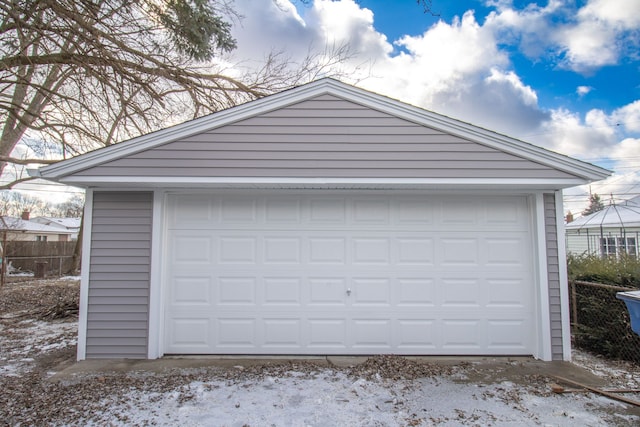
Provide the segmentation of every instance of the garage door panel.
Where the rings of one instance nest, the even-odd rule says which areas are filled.
[[[356,200],[353,202],[352,215],[353,222],[356,224],[365,224],[369,225],[371,224],[386,225],[390,224],[391,213],[389,200],[385,199],[372,199],[368,200]]]
[[[435,319],[425,319],[423,315],[415,319],[398,319],[396,323],[397,324],[394,335],[396,338],[396,348],[414,351],[432,351],[438,349],[438,331],[437,327],[438,323]]]
[[[437,299],[436,284],[433,279],[421,276],[412,278],[402,277],[397,280],[394,289],[395,299],[397,307],[420,307],[425,308],[435,307]]]
[[[527,282],[519,278],[486,278],[487,288],[486,294],[487,298],[486,307],[493,308],[506,308],[525,309],[528,301],[524,297],[527,293]]]
[[[245,223],[252,224],[256,222],[258,216],[257,207],[257,201],[254,199],[243,197],[227,197],[217,199],[218,203],[220,203],[220,220],[223,225],[241,224]]]
[[[447,278],[441,280],[441,302],[439,306],[454,309],[464,309],[482,306],[481,297],[481,287],[479,279],[467,278]]]
[[[267,318],[262,321],[263,327],[263,332],[261,336],[263,340],[262,347],[266,349],[284,349],[291,350],[301,348],[302,336],[302,320],[299,318]]]
[[[257,281],[255,277],[219,277],[217,281],[216,296],[217,294],[216,302],[218,306],[236,306],[240,305],[244,306],[248,305],[255,306],[257,302]]]
[[[196,264],[209,265],[213,262],[213,239],[209,236],[205,236],[191,232],[192,233],[185,233],[175,234],[172,238],[173,243],[171,247],[171,258],[176,266],[183,265],[192,265]]]
[[[350,330],[351,334],[351,348],[358,350],[366,349],[368,351],[374,351],[386,350],[392,348],[392,323],[390,319],[380,319],[376,317],[367,318],[365,317],[356,317],[351,320]]]
[[[279,194],[273,197],[242,195],[231,196],[209,195],[169,197],[167,228],[170,250],[166,253],[167,301],[165,327],[166,353],[275,354],[356,354],[379,353],[408,354],[532,354],[532,289],[531,240],[526,198],[471,197],[466,201],[457,201],[452,197],[296,195]],[[502,208],[495,210],[490,204],[496,203]]]
[[[179,306],[211,306],[211,277],[206,276],[204,277],[175,276],[173,280],[174,286],[171,287],[170,300],[172,305]]]
[[[526,339],[529,335],[528,330],[531,326],[529,322],[524,319],[503,320],[495,319],[489,319],[487,322],[487,347],[490,349],[510,349],[519,348],[525,351],[531,344]]]
[[[301,278],[279,277],[268,277],[264,279],[264,304],[270,306],[299,306],[302,304],[301,295],[301,291],[303,288]]]
[[[178,351],[182,349],[187,350],[190,352],[199,350],[207,352],[212,343],[210,339],[211,332],[210,329],[210,322],[208,318],[193,318],[176,316],[171,321],[169,327],[172,339],[169,343],[170,347]]]
[[[449,225],[457,228],[464,225],[469,226],[474,226],[478,225],[478,207],[476,202],[454,199],[442,200],[440,214],[441,215],[440,222],[444,225]]]
[[[215,320],[216,322],[214,348],[239,350],[238,349],[250,350],[257,348],[257,319],[248,316],[226,317],[222,315]]]
[[[309,265],[344,265],[347,260],[346,253],[347,239],[343,237],[309,237],[308,242],[309,247],[308,254]]]
[[[346,206],[346,200],[343,198],[325,198],[311,198],[308,202],[308,223],[313,224],[345,224],[347,219]]]
[[[352,286],[347,291],[347,298],[353,307],[369,307],[373,306],[380,307],[385,307],[390,305],[391,299],[391,281],[387,278],[360,278],[356,277],[351,280]]]
[[[485,249],[483,253],[483,264],[488,267],[503,268],[511,268],[520,269],[527,268],[527,261],[530,256],[530,249],[527,241],[527,237],[524,233],[521,235],[512,235],[508,237],[489,237],[484,239],[483,246]]]
[[[438,264],[444,267],[455,267],[457,268],[464,267],[477,269],[480,264],[480,253],[479,249],[480,245],[478,238],[470,237],[456,237],[454,238],[441,238],[438,242],[438,246],[440,258]]]
[[[388,238],[356,237],[352,239],[353,256],[351,264],[358,265],[368,265],[372,264],[385,265],[390,265],[390,241]]]
[[[435,223],[435,218],[434,220],[435,204],[426,200],[422,200],[399,198],[394,205],[394,223],[403,226],[413,227],[417,226],[426,227]]]
[[[347,322],[345,318],[341,317],[336,317],[309,317],[307,325],[307,347],[313,350],[318,349],[325,351],[344,351],[348,348],[346,343],[347,333]]]
[[[444,319],[440,324],[440,331],[442,339],[442,348],[449,351],[473,350],[478,351],[483,347],[482,338],[482,320],[472,318],[470,319]]]
[[[199,195],[191,194],[183,194],[181,195],[173,195],[173,200],[168,210],[170,214],[169,217],[169,226],[173,229],[178,229],[182,228],[191,229],[196,225],[201,224],[210,224],[218,219],[214,208],[215,200],[209,197],[204,198]]]
[[[410,265],[428,267],[434,264],[434,238],[424,238],[416,237],[408,238],[400,237],[395,239],[397,258],[397,264],[402,265]]]
[[[346,303],[345,294],[347,287],[345,278],[335,277],[313,277],[308,280],[309,298],[308,305],[312,307],[315,306],[324,306],[328,305],[345,307]]]
[[[294,199],[290,197],[274,197],[267,200],[265,204],[265,219],[267,224],[272,224],[276,225],[285,224],[299,224],[302,218],[301,213],[300,200]]]
[[[219,237],[219,251],[217,254],[218,264],[246,264],[253,265],[258,262],[257,251],[258,244],[257,242],[257,238],[245,236],[227,236],[229,235]]]

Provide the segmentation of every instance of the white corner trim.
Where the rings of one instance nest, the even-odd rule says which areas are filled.
[[[566,258],[566,248],[564,219],[563,196],[562,191],[555,191],[556,225],[559,275],[561,310],[562,339],[563,351],[563,361],[571,361],[572,356],[571,351],[571,332],[570,321],[569,300],[568,277]]]
[[[544,198],[542,192],[535,194],[535,225],[538,273],[538,302],[539,306],[538,313],[539,336],[538,353],[537,357],[544,361],[552,361],[551,333],[551,327],[549,301],[549,292],[548,277],[546,239],[544,203]]]
[[[147,357],[150,359],[156,359],[163,356],[162,330],[163,314],[163,274],[162,262],[163,256],[163,243],[164,217],[163,213],[164,207],[164,191],[160,190],[156,190],[153,194],[152,234],[149,303],[148,346],[148,353]]]
[[[85,204],[83,222],[83,227],[81,280],[79,303],[78,334],[77,351],[77,361],[86,359],[87,330],[88,322],[89,278],[90,274],[92,222],[93,208],[93,190],[87,189],[85,196]]]

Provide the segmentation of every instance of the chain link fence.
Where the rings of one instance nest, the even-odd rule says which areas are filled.
[[[602,284],[580,281],[569,281],[572,339],[575,347],[613,359],[625,360],[640,363],[640,337],[632,331],[628,312],[624,302],[616,298],[616,292],[633,291],[639,289]]]

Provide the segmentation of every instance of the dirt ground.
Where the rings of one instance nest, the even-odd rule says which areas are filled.
[[[579,390],[558,394],[551,390],[559,375],[602,388],[629,390],[640,389],[640,367],[631,364],[610,362],[577,352],[574,363],[544,363],[525,358],[467,359],[416,359],[390,356],[356,359],[259,360],[251,359],[164,359],[160,361],[115,361],[75,364],[77,321],[78,279],[70,278],[8,283],[0,292],[0,426],[61,425],[189,425],[413,425],[640,425],[640,408]],[[213,405],[233,397],[234,404],[211,411]],[[628,392],[623,396],[640,401],[640,393]],[[289,402],[288,407],[277,400]]]

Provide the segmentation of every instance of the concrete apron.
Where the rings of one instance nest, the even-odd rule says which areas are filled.
[[[168,370],[202,368],[238,369],[237,367],[280,365],[284,363],[307,363],[323,368],[349,368],[365,362],[369,358],[364,356],[190,356],[169,356],[154,360],[134,359],[90,359],[59,367],[59,371],[49,379],[53,381],[77,378],[86,375],[96,375],[112,373],[143,372],[155,372],[160,373]],[[510,381],[517,384],[527,380],[527,375],[539,375],[549,377],[553,383],[555,375],[593,387],[607,387],[603,379],[587,370],[569,362],[544,362],[525,357],[458,357],[410,356],[405,358],[414,362],[450,366],[461,365],[466,374],[462,380],[456,375],[455,383],[491,383]],[[470,368],[465,370],[465,366]]]

